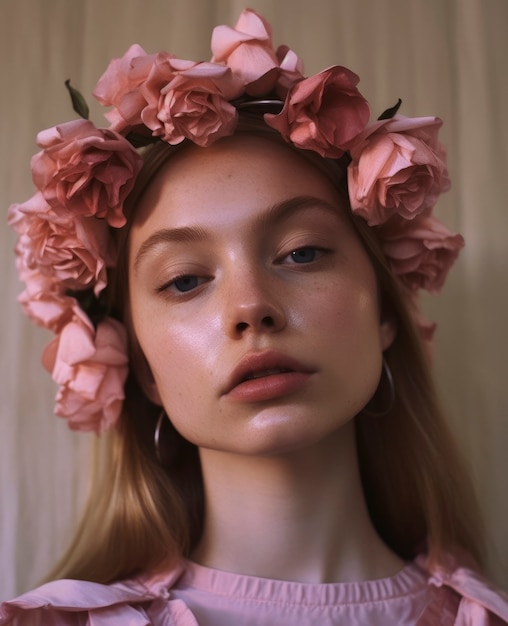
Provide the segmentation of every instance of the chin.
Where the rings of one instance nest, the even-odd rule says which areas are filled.
[[[237,453],[250,456],[272,457],[283,456],[296,453],[310,452],[314,449],[319,450],[330,442],[341,440],[350,437],[354,420],[349,418],[337,423],[337,419],[332,423],[320,420],[315,416],[310,420],[308,415],[299,419],[287,415],[283,417],[279,413],[276,418],[260,413],[250,425],[242,440],[237,439],[234,446]]]

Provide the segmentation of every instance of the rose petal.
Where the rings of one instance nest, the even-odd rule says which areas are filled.
[[[335,66],[309,78],[299,81],[290,88],[283,109],[279,115],[265,114],[266,123],[280,132],[284,139],[299,148],[315,151],[324,157],[335,158],[341,157],[352,141],[364,130],[369,118],[370,112],[368,104],[356,87],[359,79],[352,71],[340,66]]]
[[[395,218],[379,229],[383,249],[389,261],[392,271],[412,290],[422,288],[434,293],[439,292],[443,285],[447,274],[464,245],[464,241],[461,235],[448,231],[444,225],[433,216],[420,216],[411,221],[400,218]]]
[[[123,388],[128,370],[126,330],[122,324],[110,318],[103,320],[95,331],[88,320],[74,318],[46,348],[43,355],[43,365],[51,373],[53,378],[60,386],[57,395],[55,413],[67,419],[71,429],[101,433],[114,425],[119,417],[124,396]]]
[[[435,204],[440,194],[449,189],[450,185],[445,159],[445,153],[437,138],[441,122],[438,118],[405,118],[397,115],[394,119],[376,123],[357,138],[350,149],[352,161],[348,168],[348,187],[352,211],[364,218],[370,226],[382,224],[396,214],[408,219],[412,219],[421,214],[428,214]]]
[[[89,120],[76,120],[43,131],[37,137],[38,145],[44,149],[32,158],[32,172],[34,184],[42,194],[45,200],[55,212],[64,211],[66,215],[73,213],[78,216],[95,216],[103,218],[116,228],[126,224],[122,209],[125,199],[132,189],[137,175],[142,165],[142,159],[132,145],[122,136],[111,130],[97,129]]]

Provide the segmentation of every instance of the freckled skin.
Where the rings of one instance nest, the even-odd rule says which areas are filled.
[[[345,215],[340,198],[327,178],[307,161],[288,148],[263,138],[243,135],[225,139],[206,149],[190,147],[172,159],[158,174],[141,200],[129,240],[129,281],[134,330],[150,366],[156,388],[156,394],[180,434],[202,448],[252,455],[273,455],[316,444],[350,421],[372,396],[380,378],[382,351],[393,341],[393,324],[380,320],[374,272],[367,255]],[[266,402],[234,402],[225,391],[232,372],[246,354],[271,349],[297,360],[312,372],[300,389]],[[147,250],[134,269],[134,261],[143,243],[157,231],[186,228],[201,235],[190,240],[158,244]],[[315,205],[286,214],[282,220],[258,222],[271,206],[302,196],[316,198]],[[170,282],[183,275],[193,277],[180,292],[181,282]],[[336,211],[324,210],[320,204],[334,207]],[[295,263],[294,250],[303,250]]]

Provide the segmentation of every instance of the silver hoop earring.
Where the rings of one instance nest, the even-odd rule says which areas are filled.
[[[384,374],[388,382],[388,396],[387,407],[380,409],[374,408],[366,408],[371,404],[372,400],[360,411],[367,416],[376,418],[383,417],[390,413],[394,406],[395,402],[395,387],[392,374],[388,364],[383,356],[382,365],[382,376]],[[381,386],[381,381],[378,388],[378,391]]]
[[[166,413],[164,409],[162,409],[157,420],[157,421],[154,433],[154,445],[156,457],[159,463],[162,464],[162,457],[160,447],[160,438],[162,426],[165,419],[167,419]]]

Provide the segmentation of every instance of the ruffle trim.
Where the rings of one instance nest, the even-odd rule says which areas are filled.
[[[0,626],[35,626],[42,623],[46,626],[74,626],[86,624],[96,626],[113,626],[120,623],[132,626],[147,626],[154,623],[163,623],[167,626],[199,626],[194,616],[183,600],[172,598],[171,589],[184,572],[184,565],[180,564],[169,572],[155,576],[144,575],[137,578],[109,585],[73,580],[59,580],[48,583],[11,601],[5,602],[0,606]],[[417,621],[417,626],[491,626],[508,623],[508,594],[494,587],[471,569],[453,566],[451,561],[430,571],[424,558],[418,558],[416,564],[429,574],[428,583],[431,588],[431,597],[426,609]],[[87,615],[86,622],[83,614]]]

